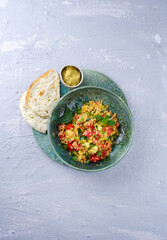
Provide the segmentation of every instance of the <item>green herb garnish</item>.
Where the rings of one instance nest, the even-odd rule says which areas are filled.
[[[102,122],[103,124],[107,124],[108,120],[109,120],[109,116],[107,115],[103,118]]]
[[[63,145],[63,148],[66,149],[67,149],[67,145]]]
[[[86,163],[90,163],[90,160],[87,160]]]
[[[89,159],[90,158],[90,154],[86,154],[86,158]]]
[[[97,119],[100,121],[104,120],[103,119],[102,115],[96,115]]]
[[[108,120],[107,125],[112,126],[116,125],[116,122],[113,120]]]
[[[96,144],[90,143],[90,147],[94,147],[95,145]]]
[[[67,123],[71,122],[71,121],[73,117],[72,111],[68,108],[66,108],[64,112],[64,113],[65,114],[56,121],[61,124],[62,123]]]
[[[98,157],[102,156],[101,155],[101,151],[98,151],[97,154]]]
[[[102,115],[96,115],[96,117],[100,122],[101,120],[102,124],[105,124],[111,126],[113,126],[117,123],[113,120],[109,120],[110,117],[107,115],[103,118]]]

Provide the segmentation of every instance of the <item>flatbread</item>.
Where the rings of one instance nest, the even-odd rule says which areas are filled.
[[[27,90],[22,96],[20,100],[20,104],[19,104],[21,112],[23,117],[30,126],[38,131],[42,133],[46,133],[48,126],[48,119],[44,118],[43,118],[34,113],[28,106],[26,102],[26,100]]]
[[[56,102],[60,97],[60,82],[59,77],[57,73],[53,68],[45,73],[31,84],[31,85],[27,91],[26,100],[26,102],[29,108],[35,113],[41,117],[48,118],[50,114],[50,113],[54,106]]]

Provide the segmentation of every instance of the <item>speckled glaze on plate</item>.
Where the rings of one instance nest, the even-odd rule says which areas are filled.
[[[126,98],[124,94],[118,85],[111,79],[107,76],[99,72],[87,69],[82,69],[84,78],[83,82],[80,86],[80,87],[87,86],[92,86],[104,88],[111,91],[121,98],[128,106]],[[49,156],[52,159],[56,161],[61,164],[64,164],[59,157],[53,150],[49,140],[48,134],[43,134],[39,132],[32,128],[34,136],[39,146],[45,154]],[[72,89],[67,88],[61,84],[61,96],[62,96],[66,93],[72,90]]]

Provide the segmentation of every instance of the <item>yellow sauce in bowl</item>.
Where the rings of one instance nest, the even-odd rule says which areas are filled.
[[[81,74],[79,70],[80,69],[75,68],[77,67],[72,66],[68,66],[64,68],[62,72],[62,76],[63,80],[67,85],[71,86],[75,86],[79,84],[81,80]]]

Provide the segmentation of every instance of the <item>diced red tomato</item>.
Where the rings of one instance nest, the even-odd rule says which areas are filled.
[[[76,141],[75,140],[72,144],[73,149],[77,150],[78,152],[82,146]]]
[[[101,144],[101,148],[104,149],[104,144]]]
[[[86,130],[83,135],[89,138],[90,137],[93,135],[93,132],[88,130]]]
[[[107,151],[103,151],[102,154],[103,157],[106,157],[107,155]]]
[[[74,149],[72,143],[68,143],[67,148],[67,150],[72,151]]]
[[[101,144],[101,149],[106,150],[111,150],[111,144],[108,140],[105,144]],[[105,151],[104,150],[104,152],[105,152]]]
[[[77,122],[76,125],[77,128],[81,128],[82,124],[82,123]]]
[[[61,140],[64,138],[65,138],[65,133],[60,134],[58,135]]]
[[[101,137],[103,135],[98,131],[97,130],[93,132],[95,133],[93,134],[97,134],[96,135]]]
[[[93,130],[94,129],[94,125],[90,125],[89,128],[91,128]]]
[[[106,149],[109,150],[111,149],[111,144],[108,140],[105,145],[106,145]]]
[[[94,155],[90,156],[89,160],[93,162],[96,162],[100,160],[101,158],[102,157],[98,157],[95,153]]]
[[[74,118],[76,121],[79,117],[80,116],[75,116]]]
[[[117,130],[119,126],[119,125],[118,121],[115,126],[116,128]]]
[[[67,131],[68,130],[71,129],[75,128],[74,127],[72,123],[68,123],[66,126]]]
[[[102,130],[106,131],[108,136],[111,135],[112,131],[113,133],[113,128],[112,130],[111,126],[108,126],[106,127]]]

